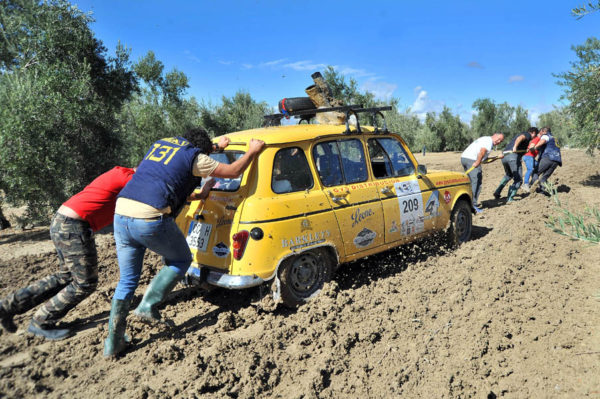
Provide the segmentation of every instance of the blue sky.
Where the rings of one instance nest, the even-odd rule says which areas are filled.
[[[400,104],[419,114],[429,111],[439,112],[445,104],[467,121],[471,118],[473,101],[483,97],[526,107],[532,119],[560,104],[561,88],[552,74],[567,71],[575,58],[571,45],[583,43],[588,36],[600,36],[600,12],[577,20],[570,15],[571,8],[583,4],[584,0],[540,0],[370,1],[291,1],[72,0],[82,11],[91,11],[96,22],[91,25],[96,35],[112,53],[119,40],[131,49],[131,56],[135,61],[152,49],[168,70],[176,68],[188,75],[190,86],[188,94],[206,102],[219,103],[221,96],[233,96],[238,89],[248,91],[255,99],[275,106],[280,98],[306,95],[303,90],[312,83],[310,74],[331,65],[348,77],[356,80],[360,88],[370,90],[383,100],[392,96],[400,99]]]

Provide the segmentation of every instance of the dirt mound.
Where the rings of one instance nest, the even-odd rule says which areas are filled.
[[[63,320],[79,330],[72,339],[50,343],[25,333],[32,311],[14,318],[21,329],[15,335],[3,333],[0,337],[0,397],[112,397],[167,398],[171,397],[294,398],[467,397],[597,397],[600,393],[600,248],[553,233],[545,224],[549,215],[557,215],[552,201],[540,194],[523,195],[512,205],[491,196],[503,173],[500,161],[485,166],[482,196],[484,213],[474,217],[473,239],[456,250],[447,252],[433,240],[380,254],[341,267],[333,280],[313,301],[294,311],[278,307],[274,311],[259,289],[240,291],[215,290],[203,293],[179,286],[169,297],[161,313],[175,322],[176,327],[155,327],[129,320],[128,332],[133,338],[133,347],[120,359],[112,362],[101,357],[111,299],[119,274],[112,235],[99,235],[100,283],[98,290],[75,309]],[[38,233],[0,232],[0,296],[37,279],[58,267],[42,228]],[[600,206],[599,160],[577,150],[566,150],[564,167],[557,169],[552,179],[560,189],[559,197],[571,210],[583,210],[586,204]],[[429,169],[460,169],[458,153],[419,156]],[[148,253],[136,302],[160,265],[160,257]]]

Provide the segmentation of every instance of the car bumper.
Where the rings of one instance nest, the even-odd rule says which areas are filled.
[[[243,289],[257,286],[266,281],[255,275],[230,275],[226,273],[205,269],[207,268],[201,268],[194,266],[192,266],[188,269],[187,274],[215,286],[230,289]]]

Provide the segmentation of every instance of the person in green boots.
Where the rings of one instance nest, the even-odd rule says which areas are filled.
[[[162,322],[157,307],[184,276],[193,258],[184,235],[177,226],[174,219],[186,200],[206,199],[212,186],[208,181],[199,193],[192,193],[199,184],[199,177],[238,178],[264,146],[264,141],[251,139],[246,153],[231,164],[220,163],[208,156],[214,148],[206,131],[200,128],[194,128],[185,133],[186,138],[172,137],[159,140],[153,144],[138,167],[135,175],[123,189],[117,199],[114,220],[114,232],[120,276],[113,298],[109,320],[108,336],[105,341],[104,356],[112,357],[124,351],[128,340],[125,334],[127,316],[132,298],[139,282],[145,250],[150,249],[163,257],[165,265],[152,280],[134,314],[145,321]],[[224,135],[219,141],[218,148],[223,150],[229,143],[229,139]]]
[[[512,178],[513,183],[509,188],[508,193],[507,202],[512,202],[522,182],[522,157],[527,151],[529,143],[538,133],[538,129],[535,127],[530,127],[527,132],[524,132],[517,135],[508,143],[504,150],[504,157],[502,158],[502,162],[505,172],[505,174],[493,195],[497,199],[501,198],[501,193],[503,189]]]

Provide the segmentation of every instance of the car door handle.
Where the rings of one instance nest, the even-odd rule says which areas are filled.
[[[328,191],[329,195],[334,202],[340,202],[346,200],[346,198],[349,194],[349,191],[343,192],[344,193],[335,194],[331,191]]]
[[[386,195],[391,194],[393,194],[393,192],[391,188],[386,186],[385,186],[381,189],[381,193]]]

